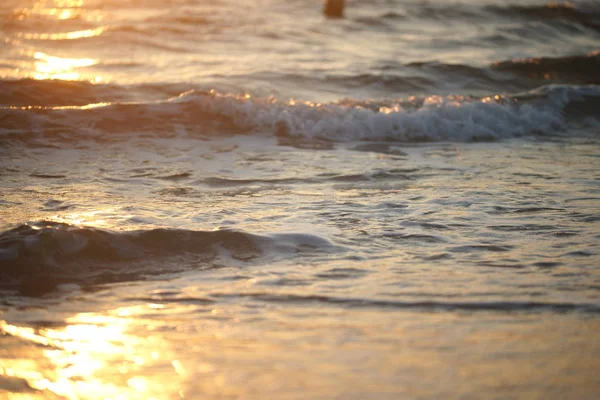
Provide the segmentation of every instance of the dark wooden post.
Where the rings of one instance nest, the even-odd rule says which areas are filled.
[[[343,17],[345,2],[345,0],[324,0],[326,1],[324,9],[324,13],[327,17],[334,18],[339,18]]]

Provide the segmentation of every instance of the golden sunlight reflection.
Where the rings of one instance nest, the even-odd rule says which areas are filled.
[[[9,342],[13,351],[11,356],[5,358],[0,355],[0,378],[26,382],[30,391],[38,391],[40,398],[56,395],[68,399],[152,399],[182,398],[183,384],[187,376],[185,366],[174,355],[167,342],[158,331],[157,322],[143,318],[147,314],[163,307],[155,303],[116,309],[104,314],[82,313],[66,320],[66,326],[58,328],[44,328],[36,329],[14,325],[0,319],[0,335],[16,342]],[[20,393],[10,393],[9,398],[20,398]]]
[[[19,21],[22,21],[33,16],[41,16],[45,18],[60,20],[61,21],[78,19],[93,22],[99,22],[103,20],[104,16],[100,9],[96,9],[84,8],[85,4],[84,0],[40,0],[29,6],[14,10],[14,14]]]
[[[87,58],[64,58],[52,56],[41,52],[37,52],[33,55],[36,60],[34,78],[37,79],[52,79],[75,80],[80,79],[80,73],[73,71],[76,68],[86,67],[97,64],[98,60]]]
[[[20,10],[21,15],[27,16],[34,14],[56,17],[58,19],[67,19],[76,17],[78,10],[79,9],[84,6],[84,0],[41,0],[34,3],[31,7]]]
[[[65,223],[71,225],[85,225],[99,227],[111,226],[111,222],[107,220],[108,216],[119,219],[126,219],[132,217],[132,215],[120,213],[120,209],[116,207],[104,207],[104,208],[88,211],[58,215],[48,218],[55,222]]]
[[[98,27],[100,28],[82,30],[69,32],[57,33],[19,33],[16,37],[29,40],[69,40],[94,37],[101,35],[104,31],[104,27]]]
[[[74,57],[68,53],[58,56],[51,54],[54,50],[49,50],[48,46],[54,46],[49,42],[67,41],[97,37],[103,34],[107,28],[96,24],[103,19],[103,12],[96,3],[92,8],[83,0],[39,0],[21,6],[13,11],[14,18],[19,21],[32,21],[23,25],[23,30],[4,40],[12,45],[19,54],[15,56],[22,60],[23,56],[32,57],[26,61],[16,63],[13,73],[22,78],[24,75],[40,80],[56,79],[61,80],[88,80],[94,83],[100,83],[105,81],[104,77],[83,73],[77,70],[98,64],[99,60],[94,58]]]

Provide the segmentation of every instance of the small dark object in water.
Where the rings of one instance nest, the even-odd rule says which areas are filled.
[[[327,17],[338,18],[344,17],[343,16],[345,0],[327,0],[324,9],[324,13]]]

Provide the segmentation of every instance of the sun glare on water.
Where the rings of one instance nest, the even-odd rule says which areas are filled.
[[[96,24],[104,19],[101,9],[89,8],[87,3],[82,0],[55,0],[51,1],[38,1],[18,9],[13,10],[13,18],[17,21],[15,25],[21,28],[10,37],[5,39],[5,43],[12,45],[19,54],[17,64],[18,68],[4,74],[20,78],[25,76],[40,80],[56,79],[61,80],[86,80],[96,83],[103,82],[107,79],[92,72],[83,73],[82,69],[99,64],[100,60],[90,57],[82,57],[81,52],[77,51],[77,45],[66,47],[60,43],[92,39],[105,34],[106,26]],[[81,30],[81,23],[68,21],[81,21],[91,27]],[[45,21],[42,25],[37,20]]]
[[[83,313],[67,319],[64,327],[35,329],[11,324],[0,320],[0,334],[5,335],[14,351],[10,358],[0,357],[0,381],[20,383],[25,392],[35,393],[34,398],[48,398],[54,395],[68,399],[162,399],[183,397],[183,383],[187,375],[186,368],[174,355],[168,344],[158,332],[154,332],[158,327],[155,322],[143,319],[143,314],[163,306],[154,304],[116,309],[105,314]],[[16,392],[8,394],[10,399],[33,398]],[[147,331],[145,335],[136,335],[134,331],[141,328]],[[33,352],[40,352],[33,358]]]
[[[36,72],[33,75],[35,79],[52,79],[73,80],[77,80],[81,77],[80,73],[74,71],[74,69],[86,67],[94,65],[98,63],[97,60],[89,58],[64,58],[51,56],[41,52],[37,52],[33,55],[36,60],[35,65]],[[101,80],[101,78],[97,76],[96,80]]]

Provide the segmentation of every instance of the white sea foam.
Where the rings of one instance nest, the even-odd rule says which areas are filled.
[[[600,89],[596,86],[546,86],[539,89],[511,96],[497,96],[474,98],[461,96],[414,98],[392,101],[363,101],[347,100],[324,104],[291,100],[283,102],[272,98],[257,98],[212,92],[188,92],[166,101],[145,103],[120,103],[93,105],[83,107],[4,109],[0,111],[5,122],[2,131],[6,133],[18,133],[24,130],[35,133],[61,132],[98,135],[105,131],[130,134],[136,132],[153,133],[159,135],[188,134],[192,132],[208,133],[212,130],[225,133],[244,133],[275,134],[281,136],[338,141],[364,140],[421,141],[455,141],[494,140],[536,134],[553,134],[563,130],[569,125],[565,113],[567,106],[579,110],[593,109],[600,98]],[[594,113],[578,121],[597,117]]]
[[[350,107],[340,103],[320,104],[292,101],[283,103],[272,100],[245,98],[214,93],[209,94],[187,93],[172,101],[192,101],[202,110],[232,118],[236,125],[256,130],[275,129],[276,133],[284,135],[326,139],[335,141],[358,140],[392,140],[396,141],[435,140],[467,141],[481,139],[499,139],[538,133],[552,133],[565,127],[564,108],[572,102],[583,101],[590,97],[600,98],[600,91],[597,87],[557,86],[548,86],[513,97],[497,96],[476,99],[463,97],[447,97],[433,96],[421,99],[383,103],[376,108],[369,102],[354,102]]]

